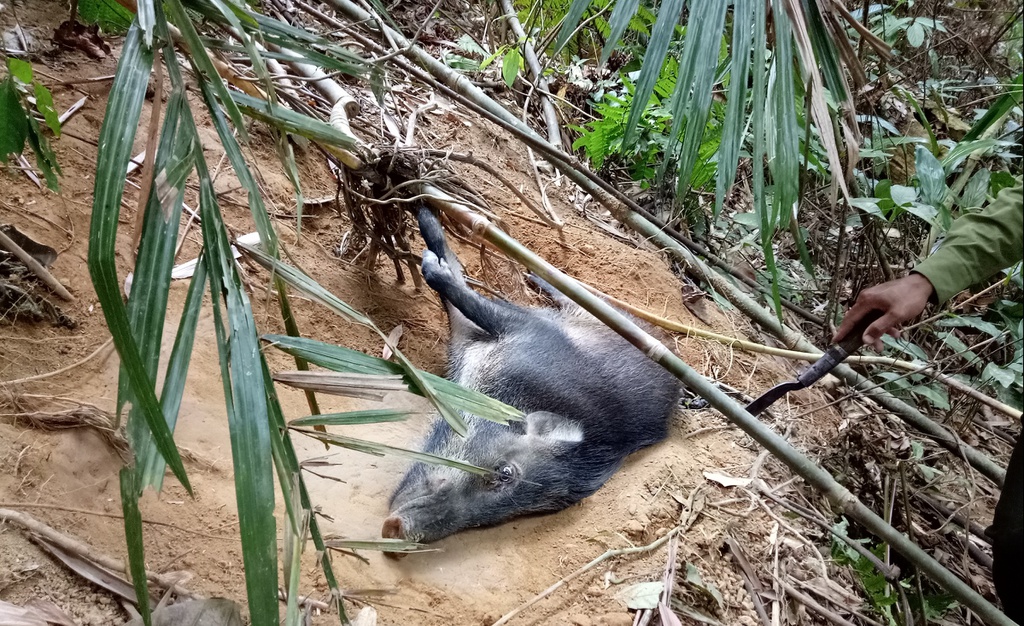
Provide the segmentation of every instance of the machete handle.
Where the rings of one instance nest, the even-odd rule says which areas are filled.
[[[882,316],[884,312],[874,309],[864,315],[858,322],[854,328],[849,331],[844,339],[837,344],[848,355],[855,352],[864,345],[863,336],[868,327]]]
[[[808,387],[822,378],[863,345],[863,333],[871,324],[882,316],[882,311],[872,310],[865,315],[840,343],[830,346],[823,355],[811,367],[797,378],[803,387]]]

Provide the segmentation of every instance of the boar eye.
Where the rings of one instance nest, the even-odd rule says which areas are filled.
[[[515,473],[514,469],[509,465],[503,465],[497,472],[496,478],[499,482],[503,483],[507,483],[511,482],[514,477]]]

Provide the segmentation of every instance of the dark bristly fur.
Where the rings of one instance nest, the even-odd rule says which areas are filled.
[[[669,418],[681,394],[677,379],[537,277],[531,279],[559,305],[559,309],[522,307],[482,296],[466,286],[460,262],[448,248],[440,221],[428,208],[419,209],[419,226],[428,250],[424,252],[422,270],[427,283],[439,293],[447,309],[451,325],[448,378],[520,409],[527,419],[505,426],[467,415],[468,435],[460,439],[443,419],[437,418],[422,450],[461,460],[496,471],[491,479],[448,468],[416,464],[407,472],[391,499],[391,516],[384,522],[383,535],[428,543],[467,528],[497,524],[524,514],[560,511],[597,491],[631,453],[665,439]]]

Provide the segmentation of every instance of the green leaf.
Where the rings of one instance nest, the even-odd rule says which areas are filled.
[[[775,53],[774,66],[776,77],[772,100],[775,128],[774,160],[772,170],[772,178],[774,183],[773,208],[774,217],[780,228],[788,228],[799,200],[800,158],[799,126],[796,116],[793,68],[794,64],[790,18],[786,11],[774,11],[773,15],[775,22]]]
[[[557,55],[568,41],[579,24],[582,17],[592,0],[573,0],[560,27],[558,36],[555,43],[555,49],[551,56]]]
[[[511,88],[514,83],[519,71],[521,63],[521,54],[517,48],[513,48],[505,55],[502,64],[502,77],[507,86]]]
[[[960,199],[959,205],[961,209],[967,210],[972,209],[979,208],[984,204],[991,179],[991,171],[987,168],[982,168],[975,173],[965,187]]]
[[[734,4],[731,75],[717,171],[716,194],[714,213],[716,219],[720,213],[725,195],[734,182],[739,162],[739,150],[744,138],[744,129],[753,33],[753,0],[736,0]]]
[[[144,210],[142,235],[127,307],[128,320],[149,379],[157,381],[166,313],[179,228],[181,208],[185,190],[185,178],[193,169],[193,140],[190,132],[179,125],[183,108],[188,106],[183,88],[173,89],[168,98],[162,133],[155,154],[148,157],[152,159],[154,184]],[[122,366],[119,378],[119,408],[129,401],[133,405],[129,413],[127,431],[136,459],[141,487],[151,486],[160,489],[164,474],[164,465],[155,446],[147,424],[132,390],[129,377]],[[168,397],[161,397],[161,406],[169,431],[173,433],[180,397],[176,402]]]
[[[156,10],[154,6],[154,0],[137,0],[136,5],[136,12],[138,23],[143,32],[144,43],[148,47],[152,47],[153,43],[156,20]]]
[[[131,153],[153,61],[152,51],[141,47],[139,26],[134,23],[125,38],[100,133],[88,256],[88,267],[101,308],[134,393],[160,453],[184,487],[191,495],[191,487],[179,454],[155,395],[153,379],[149,377],[131,330],[125,306],[122,301],[116,267],[115,244],[126,170]]]
[[[56,192],[58,188],[56,175],[61,171],[55,155],[37,120],[31,114],[27,118],[29,129],[27,140],[35,154],[37,166],[43,173],[47,181],[48,188]]]
[[[848,97],[848,88],[844,75],[843,70],[832,34],[821,15],[819,4],[814,0],[802,0],[803,7],[809,34],[815,56],[819,62],[824,75],[827,87],[837,101],[845,101]]]
[[[916,48],[920,47],[924,43],[925,33],[923,26],[918,22],[915,21],[906,31],[906,36],[907,42],[911,47]]]
[[[24,148],[24,144],[28,134],[28,115],[22,106],[13,78],[9,76],[0,83],[0,162],[7,163],[9,154],[20,154]]]
[[[639,6],[639,0],[618,0],[615,4],[608,22],[609,22],[610,32],[608,36],[599,61],[599,66],[603,67],[606,63],[612,52],[616,49],[623,34],[633,18]],[[589,4],[589,0],[585,1]]]
[[[36,101],[36,108],[43,117],[51,131],[58,137],[60,136],[61,126],[59,120],[59,116],[55,108],[50,91],[37,81],[34,85],[34,93]]]
[[[368,318],[329,292],[305,274],[277,260],[250,246],[238,243],[239,248],[243,249],[255,260],[266,268],[270,269],[291,285],[350,320],[368,327],[378,334],[383,340],[387,341],[387,335],[382,331]],[[412,383],[426,397],[431,401],[456,433],[463,437],[468,430],[464,420],[447,405],[436,393],[433,387],[411,363],[399,349],[393,348],[393,355],[405,375],[412,379]]]
[[[760,166],[764,159],[766,150],[767,74],[765,63],[767,52],[766,23],[767,19],[765,3],[754,0],[753,73],[753,82],[752,97],[753,101],[752,120],[754,149],[752,155],[752,163],[759,165],[752,168],[754,205],[755,212],[760,218],[760,236],[762,250],[765,256],[766,267],[771,277],[772,299],[776,315],[782,320],[781,294],[779,287],[778,272],[772,242],[775,226],[772,221],[766,204],[764,178],[765,169]]]
[[[339,426],[401,421],[408,419],[413,413],[409,411],[385,409],[369,410],[315,415],[294,419],[288,425],[294,427],[301,426]]]
[[[267,101],[237,92],[231,92],[231,99],[251,116],[271,124],[284,131],[296,134],[327,145],[350,149],[356,147],[356,142],[354,138],[341,132],[328,124],[278,105],[273,105]]]
[[[265,335],[263,339],[278,349],[294,356],[299,356],[311,363],[333,371],[381,375],[407,374],[399,364],[376,357],[370,356],[358,351],[305,338],[276,335]],[[426,372],[419,373],[456,409],[481,418],[501,423],[522,419],[522,412],[476,391],[468,389],[448,380]],[[405,381],[410,387],[409,392],[423,395],[408,376]]]
[[[717,43],[721,38],[727,6],[727,0],[706,0],[696,6],[691,6],[683,55],[685,62],[681,62],[673,105],[674,118],[670,137],[674,140],[682,127],[685,118],[685,131],[680,149],[678,172],[677,194],[682,195],[688,190],[711,105],[711,94],[717,68],[718,50]],[[679,115],[683,102],[686,102],[685,114]]]
[[[91,25],[96,24],[106,33],[124,33],[131,27],[134,18],[134,14],[122,6],[115,0],[78,0],[78,16],[82,23]]]
[[[988,362],[985,367],[982,374],[982,380],[990,380],[996,382],[1005,388],[1009,388],[1016,380],[1017,376],[1015,372],[1007,368],[1002,367],[992,362]]]
[[[897,94],[901,95],[909,102],[916,112],[919,121],[928,134],[929,146],[932,153],[934,155],[939,153],[939,147],[938,142],[930,121],[918,101],[911,92],[899,86],[894,86],[893,89]]]
[[[388,455],[401,457],[428,464],[449,467],[482,476],[493,476],[494,470],[478,467],[468,463],[431,454],[349,437],[336,434],[303,429],[293,429],[293,430],[324,442],[360,452],[376,456],[383,456]]]
[[[959,356],[970,362],[972,362],[978,359],[977,355],[961,340],[953,332],[945,331],[940,331],[935,334]]]
[[[907,206],[917,200],[918,194],[917,190],[913,187],[898,185],[892,185],[889,189],[890,198],[898,206]]]
[[[191,53],[188,58],[199,81],[208,84],[213,88],[232,121],[239,136],[243,142],[248,142],[248,136],[242,115],[236,104],[232,99],[226,84],[217,71],[209,54],[203,45],[194,25],[185,10],[180,0],[166,0],[165,4],[169,19],[179,30]]]
[[[333,539],[325,541],[327,548],[346,550],[373,550],[377,551],[409,553],[438,551],[438,548],[430,548],[423,544],[396,539],[360,540]]]
[[[633,147],[636,140],[636,128],[646,108],[663,65],[681,13],[684,5],[684,0],[664,0],[659,10],[656,22],[646,51],[627,120],[623,140],[624,149]],[[574,0],[578,3],[584,0]]]
[[[944,327],[965,327],[972,328],[996,338],[1004,333],[994,324],[984,320],[977,316],[956,316],[946,318],[938,321],[935,326]]]
[[[944,206],[947,189],[945,178],[945,172],[941,164],[933,154],[920,145],[915,148],[915,161],[916,173],[920,186],[922,202],[937,208]]]
[[[122,467],[119,474],[123,517],[131,580],[136,593],[137,605],[145,626],[151,626],[152,620],[149,600],[148,582],[146,573],[142,523],[141,515],[138,505],[138,499],[142,491],[137,484],[135,472],[132,467]]]
[[[911,388],[911,392],[923,398],[933,406],[942,410],[950,409],[948,395],[944,389],[926,385],[918,385]]]
[[[269,418],[271,422],[271,432],[280,433],[281,449],[281,461],[288,475],[297,477],[300,507],[304,511],[311,511],[311,503],[305,482],[300,471],[298,459],[291,440],[287,435],[287,428],[276,393],[265,357],[261,350],[260,355],[261,367],[265,384],[264,389],[267,400]],[[320,531],[316,514],[308,517],[307,526],[317,554],[317,559],[324,573],[325,579],[330,590],[331,605],[337,610],[342,623],[347,623],[342,594],[333,570],[330,555],[325,548],[323,536]]]
[[[961,141],[948,152],[943,158],[941,162],[947,176],[950,174],[967,158],[971,155],[977,152],[987,152],[995,148],[1009,148],[1015,145],[1013,142],[988,138],[975,140]]]
[[[31,85],[33,81],[33,71],[30,63],[13,57],[8,57],[7,62],[7,66],[10,73],[13,76],[24,85]]]
[[[1015,107],[1020,107],[1024,101],[1024,73],[1017,75],[1005,93],[997,99],[981,118],[972,127],[963,138],[961,142],[973,141],[982,137],[989,129],[993,125],[1000,121],[1011,110]]]
[[[278,626],[276,524],[274,513],[274,485],[269,412],[263,370],[258,340],[250,303],[237,273],[226,230],[218,205],[213,182],[201,153],[195,158],[200,188],[200,213],[205,252],[204,256],[209,274],[227,410],[248,601],[253,626]],[[227,326],[220,313],[222,302],[227,316]],[[201,141],[193,123],[192,130],[195,142]]]

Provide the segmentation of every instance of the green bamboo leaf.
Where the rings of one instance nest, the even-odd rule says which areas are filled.
[[[927,132],[931,152],[934,155],[939,153],[939,145],[931,123],[918,101],[909,91],[899,86],[893,86],[894,92],[902,96],[909,102],[916,113],[919,121]]]
[[[736,0],[733,13],[733,27],[731,73],[725,117],[722,134],[722,142],[720,147],[716,186],[716,201],[714,211],[715,219],[720,214],[725,194],[734,183],[739,161],[739,150],[744,138],[744,123],[752,47],[753,27],[753,0]]]
[[[271,433],[278,435],[281,443],[280,454],[280,461],[287,475],[297,477],[298,485],[300,510],[307,511],[311,510],[311,501],[301,473],[299,463],[283,415],[269,369],[262,351],[260,351],[260,360],[268,409]],[[348,622],[342,600],[342,594],[335,575],[329,554],[325,549],[323,537],[320,531],[316,515],[308,516],[307,526],[328,586],[331,591],[331,603],[338,611],[340,620],[344,625]],[[290,510],[288,515],[295,515]]]
[[[311,278],[291,266],[286,265],[254,248],[238,242],[238,246],[264,267],[271,270],[295,288],[352,321],[366,326],[378,334],[382,340],[387,341],[387,335],[376,326],[368,317],[357,311],[322,287]],[[414,386],[434,405],[456,433],[463,437],[468,431],[465,422],[435,391],[431,382],[428,382],[399,349],[393,347],[393,355],[404,374],[410,378]]]
[[[849,98],[847,84],[834,40],[822,17],[817,0],[801,0],[807,28],[815,57],[819,63],[828,88],[837,102],[845,101]]]
[[[168,427],[173,433],[178,418],[197,328],[206,282],[206,268],[202,258],[200,258],[190,284],[166,372],[163,389],[160,399],[163,412],[167,420]],[[157,491],[161,489],[166,465],[160,455],[150,451],[142,453],[139,444],[133,444],[139,473],[139,480],[142,485],[152,485]]]
[[[169,19],[179,30],[190,52],[189,59],[198,78],[212,87],[228,114],[239,136],[243,142],[248,142],[248,137],[241,111],[231,98],[226,84],[217,71],[196,30],[180,0],[166,0],[165,4]]]
[[[946,176],[952,173],[969,157],[973,154],[979,152],[987,152],[996,148],[1010,149],[1014,144],[1013,142],[989,138],[975,140],[961,141],[955,146],[940,160]]]
[[[439,548],[431,548],[423,544],[397,539],[358,540],[336,539],[330,539],[325,542],[327,548],[346,550],[370,550],[388,552],[414,553],[439,551]]]
[[[603,67],[612,53],[618,45],[622,36],[636,13],[639,6],[639,0],[618,0],[615,5],[609,18],[610,33],[607,39],[600,58],[599,65]]]
[[[692,64],[687,70],[692,71],[693,91],[689,99],[686,114],[686,128],[682,142],[679,159],[677,193],[681,195],[688,191],[691,178],[701,145],[712,101],[712,93],[718,62],[719,44],[724,25],[728,0],[706,0],[695,7],[691,5],[691,10],[686,45],[697,43]]]
[[[145,626],[151,626],[152,620],[144,551],[142,521],[141,515],[138,505],[138,499],[141,494],[141,487],[136,483],[136,471],[130,467],[122,467],[119,473],[123,518],[131,578],[136,594],[137,606]]]
[[[143,34],[144,43],[146,47],[153,47],[154,33],[156,27],[156,9],[154,5],[154,0],[138,0],[136,3],[136,13],[138,22]]]
[[[1021,106],[1024,101],[1024,73],[1017,75],[1005,93],[997,99],[981,118],[975,123],[961,141],[961,143],[975,140],[981,138],[991,126],[999,121],[1013,108]]]
[[[356,451],[376,456],[396,456],[433,465],[449,467],[482,476],[493,476],[494,470],[478,467],[468,463],[423,452],[390,446],[366,440],[358,439],[336,434],[297,428],[293,428],[293,432],[298,432],[321,441]]]
[[[200,81],[201,90],[215,128],[236,176],[243,187],[247,191],[248,203],[262,245],[274,258],[279,254],[277,235],[271,223],[262,198],[261,191],[242,153],[241,148],[232,132],[217,102],[212,88],[204,81]],[[299,336],[299,330],[291,309],[285,284],[278,278],[274,282],[282,317],[288,335]],[[310,391],[306,395],[311,412],[318,414],[319,410],[314,393]],[[296,367],[301,370],[308,368],[306,362],[296,358]],[[276,110],[284,110],[278,106]]]
[[[376,357],[369,356],[358,351],[305,338],[276,335],[265,335],[263,339],[278,349],[294,356],[299,356],[311,363],[334,371],[382,375],[406,373],[399,364]],[[419,373],[456,409],[478,417],[505,424],[510,420],[522,420],[522,412],[476,391],[468,389],[441,377],[425,372]],[[423,395],[408,377],[405,382],[410,385],[409,392]]]
[[[290,427],[307,426],[332,426],[355,425],[387,422],[404,421],[415,413],[408,411],[385,409],[370,410],[335,413],[329,413],[298,418],[289,423]]]
[[[637,135],[636,128],[647,105],[663,65],[681,13],[684,5],[684,0],[664,0],[658,13],[657,18],[636,85],[633,101],[627,119],[622,142],[624,150],[633,146]]]
[[[355,148],[357,144],[354,138],[325,123],[281,106],[275,106],[265,100],[259,99],[242,93],[232,92],[231,96],[234,102],[251,116],[273,125],[279,129],[299,135],[324,144],[349,149]]]
[[[127,307],[128,319],[149,378],[156,381],[171,280],[171,271],[174,261],[186,175],[192,170],[193,152],[192,134],[179,126],[181,111],[187,105],[183,89],[173,89],[168,99],[161,138],[152,157],[154,177],[158,182],[153,185],[144,213],[142,235]],[[122,366],[119,378],[118,408],[129,402],[132,406],[128,418],[127,431],[136,459],[141,485],[160,489],[164,473],[164,466],[130,383],[129,377]],[[163,414],[172,433],[178,410],[168,413],[170,398],[161,398]]]
[[[270,419],[264,378],[256,330],[250,303],[237,273],[226,230],[217,202],[212,179],[200,152],[195,159],[200,187],[201,226],[205,245],[204,257],[210,278],[215,328],[218,340],[232,453],[243,558],[250,615],[254,626],[278,626],[276,524],[274,513],[274,484]],[[201,141],[193,122],[192,131],[196,142]],[[227,326],[221,312],[222,301],[225,310]]]
[[[229,6],[240,19],[243,28],[252,35],[256,36],[270,44],[275,45],[298,55],[313,65],[339,71],[354,76],[365,76],[370,70],[370,64],[353,52],[329,40],[303,28],[299,28],[251,10],[230,3]],[[210,0],[187,0],[188,6],[212,21],[219,23],[227,22],[220,10],[213,6]],[[265,58],[269,58],[267,51],[260,51]],[[283,60],[295,60],[286,56]]]
[[[573,0],[560,27],[552,56],[557,55],[568,41],[572,35],[590,4],[592,0]]]
[[[128,164],[153,61],[152,52],[141,46],[141,33],[137,23],[133,23],[124,41],[100,133],[88,256],[88,267],[99,302],[134,393],[159,451],[178,479],[191,495],[191,489],[180,456],[156,398],[153,379],[149,377],[131,330],[125,306],[122,302],[115,262],[115,244],[121,200],[125,183],[125,172]]]
[[[794,89],[794,62],[791,26],[788,12],[780,10],[773,12],[775,31],[775,55],[774,64],[776,75],[773,98],[775,132],[773,136],[775,141],[772,177],[774,185],[773,202],[773,216],[781,228],[788,228],[799,199],[800,159],[800,144],[795,106],[796,100]]]
[[[771,277],[773,307],[778,317],[782,319],[781,297],[779,288],[778,271],[772,245],[775,225],[771,219],[765,198],[764,179],[765,168],[763,164],[766,150],[767,81],[768,77],[765,61],[767,53],[766,28],[766,3],[754,0],[753,67],[752,96],[753,100],[752,121],[754,150],[752,156],[752,167],[754,207],[761,225],[760,230],[761,243],[767,269]]]

